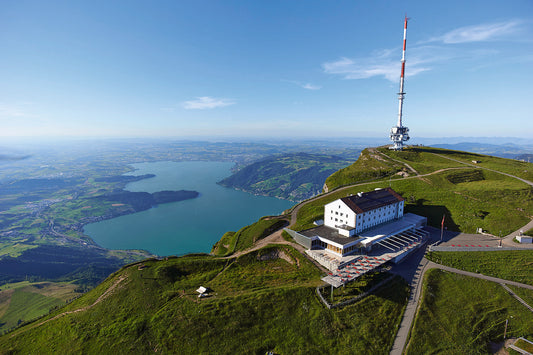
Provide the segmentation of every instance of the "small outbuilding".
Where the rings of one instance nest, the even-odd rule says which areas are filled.
[[[206,297],[208,294],[208,289],[205,287],[201,286],[195,291],[199,293],[198,297]]]
[[[521,235],[515,237],[518,242],[521,243],[525,243],[523,244],[529,243],[529,244],[533,243],[533,237],[529,236]]]

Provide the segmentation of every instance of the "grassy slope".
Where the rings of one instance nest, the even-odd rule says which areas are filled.
[[[226,232],[223,236],[213,247],[211,253],[217,256],[224,256],[233,254],[236,251],[240,251],[245,250],[253,246],[255,242],[267,236],[273,232],[282,228],[288,224],[287,220],[280,218],[263,218],[258,221],[248,226],[242,228],[237,232]]]
[[[469,232],[474,232],[479,227],[496,235],[509,233],[521,227],[529,221],[529,216],[533,214],[533,190],[525,184],[515,179],[490,172],[483,172],[485,180],[453,184],[447,179],[448,171],[423,178],[405,179],[392,181],[391,186],[406,199],[406,211],[427,216],[429,225],[440,226],[443,214],[446,214],[445,226],[450,230]],[[323,205],[336,199],[362,191],[370,191],[376,188],[389,186],[389,181],[384,181],[347,189],[312,202],[300,209],[296,229],[310,228],[314,220],[323,218]]]
[[[21,322],[26,322],[35,319],[44,315],[54,308],[65,304],[65,302],[78,296],[81,294],[75,291],[76,285],[65,283],[58,283],[43,282],[39,283],[22,283],[11,289],[7,289],[0,291],[0,333],[16,326]]]
[[[349,166],[339,170],[327,178],[325,182],[329,191],[341,186],[349,185],[358,182],[373,180],[389,176],[401,171],[406,167],[401,164],[374,152],[370,149],[366,149],[361,152],[360,156],[356,162]]]
[[[243,256],[235,262],[204,257],[189,257],[160,262],[147,261],[148,269],[140,271],[133,267],[122,270],[121,275],[128,274],[127,285],[119,288],[113,296],[88,311],[64,317],[22,335],[0,339],[0,349],[14,348],[26,351],[37,351],[36,344],[49,338],[50,349],[71,351],[106,352],[136,350],[173,350],[178,347],[187,352],[200,352],[220,348],[222,352],[263,352],[269,349],[284,353],[323,352],[327,351],[344,352],[350,345],[350,352],[386,353],[405,305],[406,285],[393,283],[360,302],[341,310],[327,311],[319,305],[312,287],[318,282],[317,270],[302,270],[303,257],[287,252],[300,261],[300,268],[281,259],[258,261],[252,256]],[[422,210],[433,224],[439,224],[443,212],[447,214],[446,226],[463,230],[480,226],[491,231],[497,224],[505,232],[524,222],[533,209],[530,188],[513,179],[485,171],[480,176],[478,172],[461,164],[436,156],[425,150],[408,152],[384,152],[399,160],[404,160],[421,173],[428,173],[442,168],[459,167],[464,169],[412,180],[392,179],[392,186],[406,197],[408,211]],[[389,185],[387,180],[341,192],[312,203],[301,210],[298,216],[298,225],[302,228],[323,214],[323,204],[350,193]],[[65,308],[72,309],[91,304],[118,276],[114,275],[93,291]],[[509,166],[501,167],[502,161],[475,157],[499,170],[515,173],[523,168],[510,161]],[[194,290],[200,285],[212,287],[216,295],[196,303]],[[241,230],[245,236],[243,248],[254,242],[260,233],[246,227]],[[386,158],[383,169],[392,172],[408,169]],[[473,160],[471,154],[453,153],[454,159]],[[226,238],[234,244],[225,249],[235,248],[239,239],[230,233]],[[64,336],[60,343],[54,336],[58,331]],[[501,204],[509,206],[502,215]],[[365,166],[375,164],[368,160]]]
[[[222,353],[264,353],[270,350],[280,353],[314,353],[387,354],[391,345],[406,301],[407,287],[403,282],[391,283],[359,302],[339,310],[327,310],[318,300],[314,288],[319,282],[320,272],[295,250],[289,247],[269,247],[236,259],[218,259],[206,256],[171,258],[166,261],[145,261],[146,268],[140,271],[136,265],[128,267],[113,275],[98,287],[60,311],[72,310],[92,304],[104,291],[120,277],[128,276],[108,298],[88,310],[67,315],[27,331],[24,327],[0,339],[0,349],[25,353],[39,352],[136,353],[153,351],[191,353],[217,352]],[[212,296],[198,300],[195,289],[201,285],[212,288]],[[285,259],[274,258],[282,254]]]
[[[533,290],[531,290],[523,288],[510,285],[507,286],[514,292],[514,293],[528,304],[533,306]]]
[[[533,336],[533,319],[530,311],[508,294],[500,285],[495,283],[446,272],[436,269],[432,269],[426,273],[422,302],[418,315],[411,333],[411,340],[406,354],[438,353],[455,354],[487,354],[489,341],[502,340],[506,319],[514,316],[509,322],[507,337],[527,335]]]
[[[459,269],[504,279],[533,285],[533,250],[516,250],[518,251],[476,252],[429,252],[427,258],[438,263]]]
[[[338,187],[379,178],[388,178],[401,170],[413,174],[403,163],[408,164],[420,174],[427,174],[442,169],[456,167],[469,167],[461,162],[472,165],[473,160],[480,161],[476,166],[502,171],[528,180],[533,181],[533,164],[514,160],[483,155],[472,153],[426,147],[414,147],[399,151],[392,151],[385,148],[377,148],[376,150],[384,154],[378,154],[367,149],[362,152],[360,158],[353,164],[333,174],[326,180],[329,190],[333,190]],[[386,154],[389,158],[382,155]]]
[[[300,209],[296,229],[310,228],[314,220],[323,218],[323,205],[336,199],[362,191],[369,191],[375,188],[391,186],[406,199],[406,211],[427,216],[429,225],[439,226],[443,215],[446,215],[445,225],[449,230],[473,232],[480,227],[494,235],[510,233],[528,222],[533,214],[533,189],[521,181],[494,172],[476,169],[432,154],[433,149],[418,149],[399,152],[382,151],[396,159],[404,161],[421,173],[428,173],[447,168],[457,168],[421,178],[408,179],[396,178],[392,180],[385,179],[337,192],[308,204]],[[460,154],[452,151],[438,150],[438,153],[466,161],[477,159],[487,163],[490,167],[510,172],[525,171],[527,167],[533,171],[533,165],[511,160],[481,156],[466,153]],[[366,157],[364,164],[357,162],[351,166],[359,169],[358,165],[369,166],[375,163],[370,160],[370,154],[364,151],[362,157]],[[350,183],[357,183],[357,179]],[[524,173],[518,175],[528,175]]]

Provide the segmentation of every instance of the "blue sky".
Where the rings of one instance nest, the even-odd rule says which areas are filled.
[[[530,137],[533,129],[533,1],[517,1],[295,1],[41,1],[5,0],[0,3],[0,136],[118,136],[133,137],[148,136],[335,137],[386,136],[397,120],[398,92],[404,14],[408,15],[404,122],[413,137],[466,136],[501,136]]]

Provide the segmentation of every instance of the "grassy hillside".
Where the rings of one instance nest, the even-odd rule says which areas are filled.
[[[236,258],[223,258],[205,255],[192,255],[158,261],[150,260],[124,267],[87,294],[52,314],[0,338],[0,353],[129,353],[133,352],[228,353],[305,353],[388,354],[407,300],[408,288],[403,281],[396,279],[359,301],[343,308],[328,310],[318,300],[315,289],[320,283],[321,272],[303,256],[289,246],[269,246]],[[392,152],[385,149],[367,149],[355,164],[334,174],[328,179],[330,188],[366,181],[363,185],[342,189],[304,205],[298,212],[296,229],[311,227],[313,221],[323,217],[323,205],[340,197],[390,185],[405,198],[407,211],[427,216],[429,223],[439,227],[444,213],[446,227],[451,230],[473,232],[478,226],[494,234],[505,234],[524,225],[533,214],[533,189],[519,180],[477,167],[483,166],[533,180],[531,164],[467,153],[427,148],[412,148],[402,152]],[[410,353],[444,352],[459,353],[483,353],[488,339],[501,337],[501,324],[506,316],[520,311],[499,288],[431,271],[424,294],[424,309],[414,328],[416,342],[411,343]],[[213,248],[213,255],[222,256],[251,247],[254,243],[287,223],[283,218],[265,218],[236,232],[227,232]],[[461,256],[457,262],[451,253],[447,256],[465,268],[476,267],[476,271],[491,273],[496,269],[509,270],[509,265],[514,265],[517,278],[529,278],[530,255],[512,262],[503,254],[488,254],[486,262]],[[338,301],[362,292],[370,285],[362,278],[350,287],[336,290],[334,298]],[[531,320],[527,320],[513,332],[531,334]],[[195,290],[201,285],[210,288],[209,297],[199,299]],[[513,275],[503,273],[494,275],[509,278]],[[495,266],[494,256],[502,257]],[[387,276],[378,274],[376,281]],[[434,254],[441,260],[444,256]]]
[[[0,334],[16,327],[22,323],[33,320],[46,314],[52,309],[63,305],[68,301],[80,296],[79,288],[76,284],[43,282],[37,283],[21,282],[17,284],[5,285],[0,288]]]
[[[533,285],[533,250],[518,250],[516,251],[478,252],[473,253],[465,252],[438,252],[434,251],[427,254],[427,258],[438,263],[459,269],[522,283]]]
[[[374,180],[390,176],[402,171],[407,172],[408,169],[403,165],[381,154],[376,149],[368,148],[363,150],[355,163],[337,171],[328,177],[325,181],[328,192],[342,186],[350,185],[358,182],[362,182]]]
[[[236,188],[256,194],[277,197],[296,201],[308,198],[322,191],[325,179],[334,172],[350,164],[350,161],[340,157],[317,154],[296,153],[272,156],[246,166],[231,176],[221,181],[220,185]]]
[[[329,191],[342,186],[383,178],[400,178],[407,175],[411,176],[415,174],[409,167],[413,168],[418,174],[428,174],[441,169],[466,167],[465,163],[471,166],[493,169],[517,176],[528,180],[533,181],[533,164],[515,160],[459,151],[427,147],[410,147],[400,151],[392,151],[386,148],[373,148],[365,149],[358,160],[351,165],[331,175],[326,181]],[[479,162],[474,164],[473,160]]]
[[[385,163],[381,160],[384,154],[391,157],[394,161],[408,164],[409,168],[403,165],[409,172],[409,177],[401,177],[395,174],[393,179],[382,178],[354,187],[340,190],[306,205],[299,210],[296,229],[303,229],[311,227],[314,220],[323,218],[323,205],[339,198],[362,191],[366,191],[390,186],[406,199],[406,211],[416,213],[428,217],[428,224],[440,227],[442,216],[446,215],[445,226],[450,230],[468,232],[475,232],[477,228],[481,228],[495,235],[510,233],[526,224],[533,215],[533,191],[532,187],[516,179],[492,171],[480,169],[476,166],[483,166],[533,180],[533,164],[500,158],[496,158],[467,153],[430,148],[412,148],[400,153],[379,148],[373,153],[369,150],[363,152],[361,157],[366,159],[361,163],[357,162],[350,167],[354,173],[358,171],[358,164],[365,166],[378,166]],[[355,184],[361,180],[339,180],[348,176],[342,169],[337,177],[335,174],[328,178],[329,183],[344,184],[348,183]],[[424,176],[416,177],[411,168],[422,174],[432,174]],[[390,167],[389,174],[399,168]],[[481,161],[477,164],[472,164],[472,160]],[[471,163],[466,165],[460,162]]]
[[[147,352],[180,353],[254,353],[263,354],[268,351],[285,354],[331,353],[362,354],[388,354],[406,302],[407,290],[406,284],[398,280],[380,288],[373,294],[354,304],[341,309],[328,310],[320,303],[314,289],[319,283],[320,272],[300,254],[290,247],[280,247],[268,247],[235,259],[222,259],[206,256],[189,256],[159,261],[151,260],[124,268],[110,277],[96,288],[46,319],[56,318],[42,324],[37,323],[23,327],[0,338],[0,348],[3,352],[38,353],[143,353]],[[198,299],[195,289],[202,285],[212,290],[209,297]]]
[[[530,311],[512,297],[499,284],[487,281],[433,269],[426,272],[422,302],[417,318],[411,331],[411,339],[406,354],[489,354],[489,341],[502,341],[506,320],[509,319],[507,331],[507,337],[525,336],[529,337],[533,336],[533,318]]]
[[[211,252],[213,255],[222,256],[230,255],[237,251],[242,251],[252,247],[255,242],[288,225],[289,223],[286,219],[274,217],[271,218],[265,217],[248,226],[242,228],[236,232],[227,232],[222,237],[213,247]]]

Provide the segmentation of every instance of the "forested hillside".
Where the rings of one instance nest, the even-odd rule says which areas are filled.
[[[321,192],[325,180],[330,175],[353,162],[344,158],[328,155],[300,153],[289,154],[272,156],[253,163],[243,168],[231,176],[219,182],[221,185],[235,188],[256,194],[282,198],[297,201],[303,200]]]

